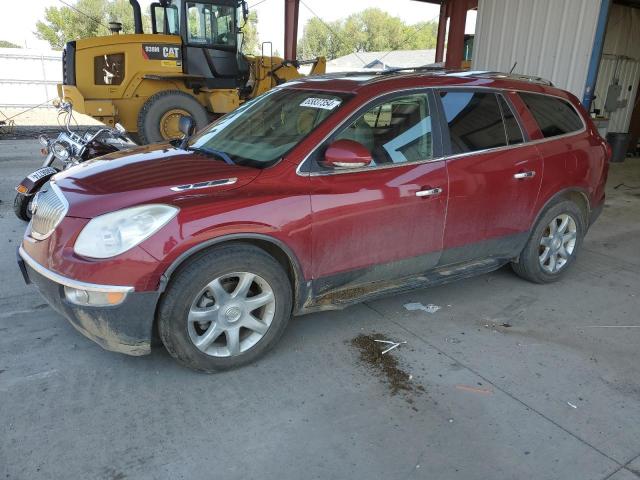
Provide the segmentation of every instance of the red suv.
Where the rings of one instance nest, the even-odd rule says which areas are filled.
[[[509,262],[519,276],[540,283],[556,281],[574,262],[586,232],[602,208],[610,150],[575,97],[544,82],[493,73],[397,72],[377,75],[345,74],[291,81],[227,114],[190,139],[107,155],[57,174],[35,199],[33,217],[19,249],[19,262],[27,281],[34,282],[51,305],[85,335],[110,350],[136,355],[149,353],[155,328],[170,354],[187,366],[208,372],[233,367],[253,361],[278,341],[291,315],[338,308],[383,294],[448,282],[495,269]]]

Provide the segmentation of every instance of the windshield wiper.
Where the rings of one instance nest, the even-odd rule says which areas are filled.
[[[185,149],[187,150],[202,153],[206,155],[213,155],[218,157],[222,159],[226,163],[230,165],[235,165],[235,163],[228,154],[222,151],[217,150],[213,149],[209,149],[198,147],[192,147],[190,146]]]

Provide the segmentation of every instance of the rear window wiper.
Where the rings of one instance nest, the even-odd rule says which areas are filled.
[[[222,151],[217,150],[213,149],[209,149],[198,147],[192,147],[190,146],[185,149],[187,150],[202,153],[206,155],[211,155],[216,156],[222,159],[226,163],[230,165],[235,165],[235,163],[228,154]]]

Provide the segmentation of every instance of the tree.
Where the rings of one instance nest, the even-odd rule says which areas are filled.
[[[122,23],[123,27],[122,33],[134,33],[133,12],[128,0],[78,0],[72,8],[66,6],[60,7],[49,7],[45,9],[44,21],[37,21],[36,26],[36,36],[50,44],[52,48],[59,49],[63,48],[67,41],[75,39],[92,37],[110,34],[107,23],[114,21]],[[148,14],[143,14],[143,21],[146,31],[150,31],[150,23]]]
[[[330,59],[356,52],[375,51],[423,49],[435,48],[437,33],[437,22],[422,22],[412,25],[408,25],[399,18],[391,15],[377,8],[370,8],[361,12],[353,14],[345,19],[332,22],[324,22],[318,18],[313,18],[308,21],[304,28],[302,37],[298,44],[299,57],[307,59],[318,56],[324,56]]]
[[[21,48],[20,46],[11,42],[3,40],[0,40],[0,48]]]
[[[243,37],[242,51],[246,54],[253,55],[258,55],[260,52],[260,44],[258,36],[258,29],[257,31],[258,19],[257,12],[251,11],[246,21],[242,27]]]
[[[298,56],[302,59],[309,59],[319,56],[324,56],[330,59],[347,54],[353,51],[353,45],[344,39],[342,22],[338,21],[332,22],[325,22],[315,16],[307,22],[304,28],[303,35],[298,44]]]

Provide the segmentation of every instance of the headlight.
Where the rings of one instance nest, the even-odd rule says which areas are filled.
[[[49,139],[46,134],[42,134],[38,136],[38,139],[42,146],[45,147],[49,147],[50,140]]]
[[[109,258],[120,254],[132,248],[151,236],[177,215],[179,209],[170,205],[150,204],[125,209],[98,216],[90,221],[83,229],[75,242],[74,249],[75,253],[84,257],[99,258]]]
[[[70,152],[66,145],[61,143],[56,142],[53,146],[53,150],[55,157],[59,159],[60,160],[65,161],[69,158],[70,154]]]

